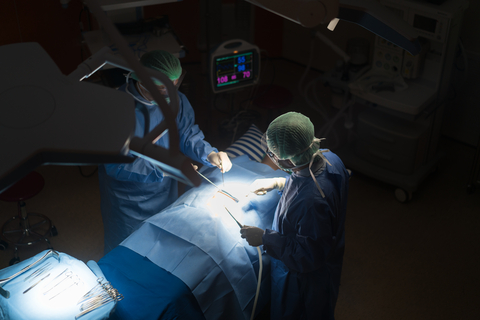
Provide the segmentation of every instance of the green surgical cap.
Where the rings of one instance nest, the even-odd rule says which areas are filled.
[[[313,143],[314,139],[314,126],[308,117],[296,112],[289,112],[278,117],[270,123],[266,133],[267,137],[267,144],[269,149],[280,159],[289,159],[297,166],[301,166],[309,163],[313,155],[319,148],[319,143]]]
[[[173,81],[179,78],[182,72],[182,68],[179,59],[170,53],[166,51],[160,50],[155,50],[146,53],[141,57],[140,61],[143,66],[159,71],[166,75],[169,79]],[[138,81],[139,80],[135,73],[131,73],[130,77]],[[157,85],[161,85],[162,83],[158,81],[153,81]]]

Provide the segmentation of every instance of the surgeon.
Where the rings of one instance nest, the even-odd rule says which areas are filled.
[[[104,252],[107,253],[118,245],[137,228],[141,222],[164,209],[178,198],[177,180],[167,176],[156,166],[147,160],[128,154],[135,159],[132,163],[120,164],[107,164],[99,166],[99,181],[101,200],[101,209],[104,228]],[[180,140],[180,149],[182,153],[193,160],[210,167],[216,166],[224,172],[229,171],[232,165],[229,158],[225,152],[220,152],[204,140],[204,134],[195,123],[194,112],[190,103],[184,94],[178,91],[179,103],[179,109],[176,119]],[[118,89],[127,93],[135,99],[135,113],[136,119],[135,136],[142,137],[146,134],[145,128],[153,129],[164,120],[164,116],[150,93],[139,80],[135,73],[129,73],[126,77],[126,83]],[[182,72],[182,68],[179,60],[169,52],[158,50],[146,53],[141,57],[140,61],[143,66],[162,72],[177,86]],[[166,101],[170,104],[170,97],[165,85],[157,80],[153,81]],[[169,139],[168,133],[154,140],[155,144],[168,149]]]
[[[308,117],[296,112],[289,112],[278,117],[269,125],[264,138],[267,155],[283,170],[292,173],[288,178],[257,179],[251,186],[252,193],[261,194],[275,189],[282,193],[274,217],[272,228],[264,230],[253,226],[244,226],[241,230],[241,237],[246,239],[251,246],[261,246],[271,258],[272,295],[271,304],[271,319],[318,319],[325,320],[334,319],[334,312],[339,290],[345,242],[345,220],[347,201],[349,173],[337,155],[324,149],[320,149],[320,139],[314,138],[314,127]]]

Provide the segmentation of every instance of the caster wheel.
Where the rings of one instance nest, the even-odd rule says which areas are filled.
[[[400,202],[405,203],[411,200],[412,198],[412,193],[400,188],[397,188],[395,191],[395,195],[396,199]]]
[[[9,263],[10,267],[11,266],[20,262],[20,258],[19,257],[15,257],[11,259]]]
[[[2,240],[0,240],[0,250],[4,250],[8,249],[8,245],[9,247],[8,243]]]
[[[59,235],[58,234],[57,228],[54,226],[52,226],[51,229],[50,233],[52,237],[55,236]]]

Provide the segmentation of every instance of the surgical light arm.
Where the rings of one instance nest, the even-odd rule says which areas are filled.
[[[312,28],[321,25],[330,25],[339,20],[344,20],[357,24],[399,46],[414,55],[418,54],[421,48],[417,33],[413,27],[375,0],[268,0],[245,0],[257,6],[258,6],[294,22],[298,23],[307,28]]]
[[[157,89],[150,77],[147,69],[142,66],[125,40],[101,9],[98,1],[92,0],[84,0],[87,4],[99,23],[107,34],[112,39],[119,49],[120,53],[127,63],[129,68],[135,72],[146,88],[150,92],[165,118],[163,122],[153,129],[144,138],[133,137],[130,143],[130,150],[137,155],[145,158],[156,164],[171,176],[184,183],[197,187],[200,183],[200,179],[193,168],[190,164],[190,160],[180,152],[180,143],[179,135],[176,124],[176,118],[179,104],[179,100],[175,86],[166,76],[159,72],[153,72],[154,76],[162,82],[166,86],[171,98],[171,108]],[[153,143],[154,139],[165,132],[166,128],[169,130],[169,150],[165,149]],[[112,58],[111,64],[115,63]]]
[[[5,89],[0,92],[0,135],[5,138],[0,140],[0,192],[2,192],[40,165],[50,164],[59,165],[85,165],[105,163],[127,163],[134,160],[127,155],[129,151],[154,163],[170,176],[188,185],[197,186],[202,182],[191,165],[191,160],[180,152],[179,139],[176,122],[179,99],[177,94],[170,94],[171,102],[170,107],[152,82],[151,77],[158,79],[164,83],[170,93],[176,93],[176,88],[170,80],[162,74],[142,67],[130,48],[94,0],[85,0],[101,25],[120,50],[121,58],[104,53],[108,58],[99,64],[97,60],[102,54],[83,64],[69,76],[64,76],[45,51],[36,43],[22,43],[0,46],[0,65],[4,76],[0,80],[0,86]],[[128,94],[106,87],[84,82],[79,80],[97,70],[105,62],[134,71],[152,95],[166,119],[142,138],[134,137],[135,123],[134,100]],[[168,129],[169,131],[169,150],[151,143]]]
[[[121,56],[115,55],[113,53],[109,47],[103,47],[103,48],[91,56],[81,64],[71,73],[67,76],[73,81],[81,81],[90,77],[97,71],[101,69],[104,65],[108,64],[132,73],[133,70]],[[158,71],[142,67],[150,77],[158,80],[164,83],[166,83],[170,90],[174,90],[174,94],[170,94],[172,103],[168,108],[172,109],[174,115],[176,116],[178,112],[178,104],[179,106],[177,91],[176,87],[172,85],[169,87],[171,82],[165,75]],[[159,136],[164,134],[169,128],[168,121],[163,121],[148,133],[144,138],[150,143]],[[135,149],[142,145],[141,149],[144,149],[144,143],[138,144],[139,140],[143,139],[133,138]],[[138,150],[133,150],[131,142],[130,149],[137,152],[138,153],[143,153]],[[164,101],[163,96],[161,99]],[[175,121],[172,122],[176,125]]]

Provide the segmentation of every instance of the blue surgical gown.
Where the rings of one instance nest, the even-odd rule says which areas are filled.
[[[120,164],[107,164],[99,166],[99,181],[101,200],[101,210],[104,227],[104,236],[105,254],[113,249],[136,229],[141,222],[164,209],[178,198],[177,180],[164,176],[162,171],[148,161],[130,154],[135,159],[132,163]],[[179,110],[176,121],[180,138],[180,149],[182,153],[192,159],[211,167],[207,159],[208,154],[217,150],[204,140],[204,134],[195,123],[195,118],[193,108],[184,94],[178,92],[179,98]],[[131,94],[136,100],[135,110],[136,118],[135,136],[144,137],[145,119],[149,119],[149,130],[153,129],[165,118],[156,104],[152,105],[140,95],[131,79],[128,83],[119,88],[120,91],[125,91]],[[168,149],[169,137],[167,133],[155,143]],[[142,108],[148,112],[148,117],[146,117]]]
[[[305,319],[334,319],[334,311],[339,289],[345,242],[344,237],[349,175],[341,160],[333,152],[327,152],[323,155],[328,159],[332,166],[327,164],[314,175],[325,195],[323,199],[310,174],[302,175],[294,173],[289,177],[277,206],[272,226],[273,230],[266,229],[263,238],[264,250],[273,258],[271,264],[272,290],[271,319],[290,319],[294,320]]]

